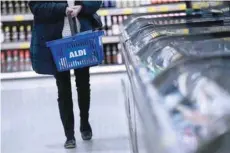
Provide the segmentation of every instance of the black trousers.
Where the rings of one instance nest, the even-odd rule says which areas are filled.
[[[74,121],[73,104],[71,86],[71,81],[70,74],[69,70],[64,72],[60,72],[55,75],[57,87],[58,89],[58,103],[60,114],[61,119],[67,139],[72,139],[74,136]],[[78,104],[80,112],[80,124],[88,124],[89,113],[90,103],[90,81],[89,68],[84,68],[75,70],[74,69],[76,88],[77,86],[78,100]]]

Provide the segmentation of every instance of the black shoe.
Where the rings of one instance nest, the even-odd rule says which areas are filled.
[[[84,131],[82,132],[81,133],[82,139],[85,140],[91,140],[92,138],[92,131]]]
[[[67,149],[71,149],[76,147],[76,143],[75,139],[70,139],[72,140],[67,140],[64,145],[65,148]]]
[[[81,135],[83,140],[91,140],[92,138],[92,131],[91,127],[89,123],[85,123],[87,124],[81,124],[80,131],[81,131]]]

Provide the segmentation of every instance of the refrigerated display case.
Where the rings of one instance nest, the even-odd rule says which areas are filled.
[[[129,19],[124,23],[122,35],[122,50],[129,80],[124,81],[126,108],[128,116],[132,146],[134,153],[151,153],[155,152],[160,153],[228,153],[230,149],[228,144],[230,141],[230,126],[229,122],[230,116],[230,106],[229,102],[230,96],[230,74],[228,70],[230,67],[230,37],[229,16],[222,14],[222,16],[190,17],[178,17],[181,21],[178,25],[174,26],[169,22],[170,18],[147,18],[147,16],[136,16]],[[160,22],[167,19],[168,23]],[[176,20],[174,17],[170,20]],[[160,25],[155,23],[163,23]]]

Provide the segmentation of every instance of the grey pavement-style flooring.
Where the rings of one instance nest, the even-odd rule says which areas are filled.
[[[3,81],[1,85],[1,118],[2,122],[1,131],[1,148],[2,153],[130,153],[130,149],[128,135],[128,130],[121,84],[121,79],[126,76],[123,74],[112,74],[108,75],[95,75],[91,77],[92,100],[91,103],[91,115],[90,119],[94,133],[93,140],[88,142],[83,142],[80,137],[79,128],[79,122],[76,89],[72,78],[72,88],[74,104],[75,118],[75,134],[78,147],[72,150],[66,150],[62,147],[65,140],[63,129],[59,116],[58,107],[56,100],[57,96],[57,91],[54,79],[52,78],[32,79],[8,81]]]

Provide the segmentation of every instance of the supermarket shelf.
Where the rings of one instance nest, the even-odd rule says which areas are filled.
[[[1,50],[14,49],[28,49],[30,46],[30,42],[26,41],[28,42],[16,42],[2,43],[1,46]],[[104,36],[102,39],[103,44],[116,43],[118,43],[120,41],[119,36]]]
[[[29,21],[33,20],[33,15],[31,14],[22,14],[18,15],[2,15],[1,18],[1,22],[5,22],[18,21]]]
[[[11,42],[7,43],[2,43],[1,46],[1,50],[14,49],[28,49],[30,46],[30,42]]]
[[[120,42],[120,37],[118,36],[106,36],[102,37],[102,40],[103,44],[117,43]]]
[[[97,14],[101,16],[116,15],[126,15],[133,14],[148,13],[152,13],[178,11],[183,11],[186,9],[186,5],[185,2],[179,2],[181,3],[167,4],[162,4],[151,6],[145,6],[133,8],[114,8],[102,9],[98,10]],[[19,21],[28,21],[33,20],[33,18],[32,14],[22,14],[20,15],[3,15],[1,19],[2,22]]]
[[[195,2],[197,1],[194,2],[193,0],[192,4],[192,8],[195,9],[199,9],[213,7],[220,5],[223,5],[223,1],[216,1],[204,2],[200,1],[202,2]]]
[[[20,79],[38,78],[51,77],[53,76],[49,75],[42,75],[38,74],[33,71],[29,71],[25,72],[19,72],[5,73],[1,73],[1,80],[5,80]],[[114,73],[118,73],[125,72],[126,70],[125,66],[123,65],[113,65],[109,66],[99,66],[90,68],[90,73],[93,74],[97,74]],[[71,75],[73,75],[73,71],[71,71]]]
[[[167,12],[178,11],[182,11],[186,10],[186,4],[183,2],[179,2],[181,3],[167,4],[162,4],[151,6],[147,6],[132,8],[117,8],[105,9],[101,9],[97,12],[100,16],[117,15],[128,15],[132,14],[149,13],[154,13]]]

